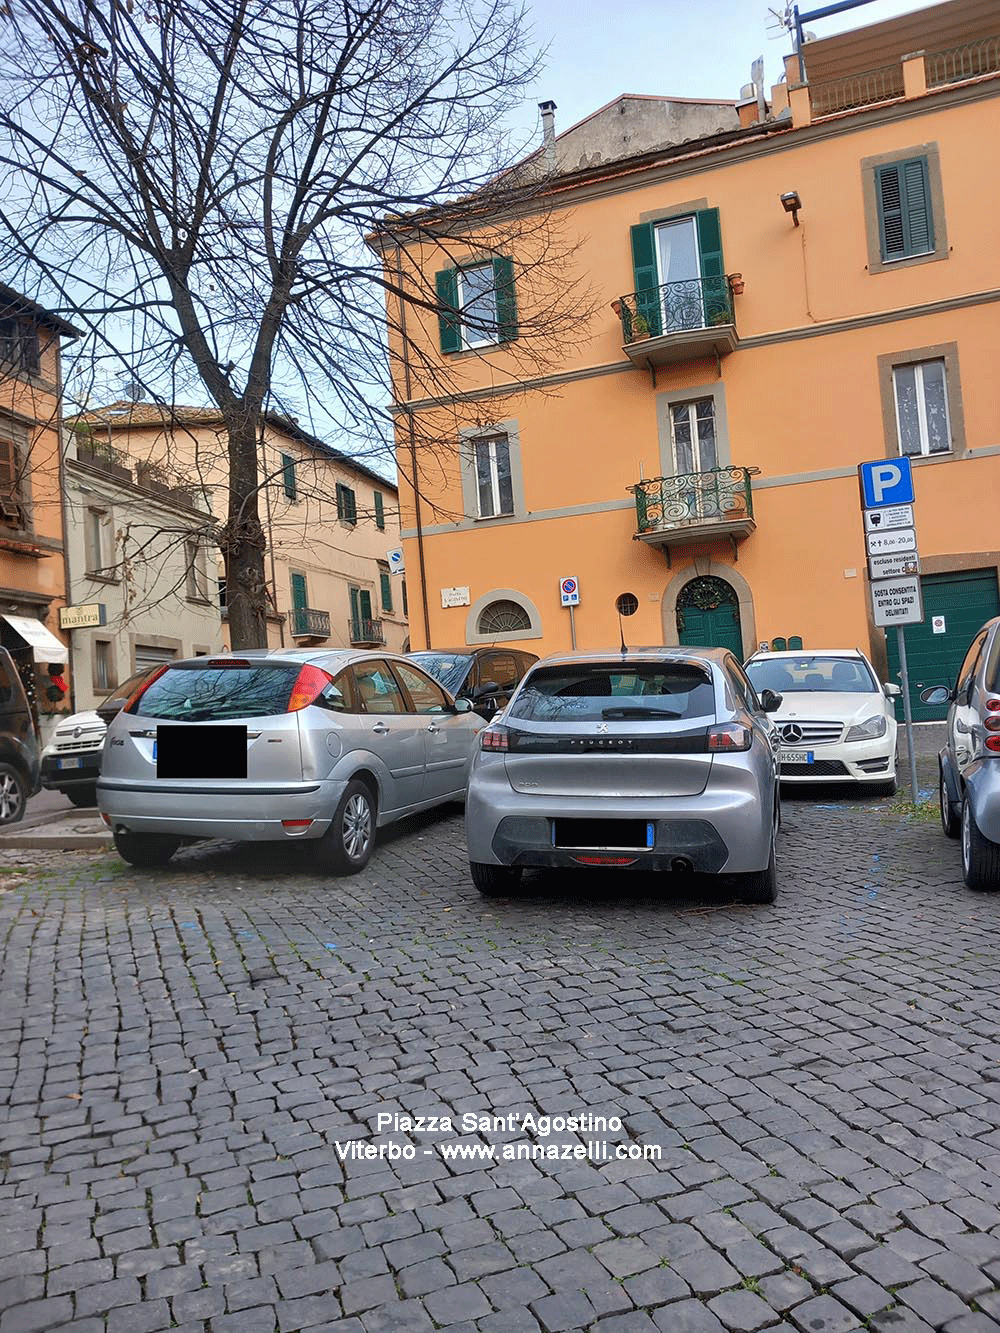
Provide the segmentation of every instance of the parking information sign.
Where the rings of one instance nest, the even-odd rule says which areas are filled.
[[[903,578],[881,579],[871,584],[873,607],[874,625],[882,627],[920,622],[924,619],[919,575]]]
[[[897,459],[884,458],[859,464],[858,473],[874,625],[882,627],[895,626],[902,679],[902,689],[910,767],[911,800],[917,802],[917,782],[904,625],[923,622],[924,617],[919,559],[913,513],[914,495],[910,458],[902,457]]]
[[[561,606],[566,607],[579,605],[580,599],[579,584],[575,577],[568,576],[560,579],[560,588]]]

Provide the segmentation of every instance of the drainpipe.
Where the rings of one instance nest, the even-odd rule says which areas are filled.
[[[396,266],[399,294],[400,318],[405,401],[403,405],[407,416],[411,480],[413,490],[419,573],[421,593],[421,606],[426,648],[431,649],[431,638],[421,509],[413,411],[410,405],[411,393],[411,373],[408,352],[406,321],[406,303],[403,297],[403,277],[401,259],[401,248],[397,243]]]
[[[270,487],[268,480],[265,439],[266,415],[261,420],[260,430],[261,474],[264,479],[264,489],[267,519],[267,540],[271,569],[273,604],[274,614],[278,616],[276,577],[275,566]],[[284,634],[284,621],[279,619],[279,635],[281,648],[285,647]],[[267,632],[266,627],[267,619],[265,614],[265,638]]]

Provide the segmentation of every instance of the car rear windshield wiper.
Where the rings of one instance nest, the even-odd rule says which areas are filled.
[[[604,720],[630,720],[652,718],[680,719],[685,715],[681,712],[647,707],[632,706],[624,707],[603,708],[601,715]]]

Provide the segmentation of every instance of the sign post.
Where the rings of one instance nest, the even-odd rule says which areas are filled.
[[[575,651],[577,647],[575,627],[575,614],[574,609],[580,602],[579,582],[574,575],[561,578],[559,582],[561,605],[569,610],[570,620],[571,642],[572,649]]]
[[[859,464],[858,471],[874,625],[881,627],[895,626],[901,674],[910,776],[911,801],[917,803],[917,779],[904,625],[923,622],[924,616],[916,534],[913,516],[914,491],[909,458],[881,459]]]

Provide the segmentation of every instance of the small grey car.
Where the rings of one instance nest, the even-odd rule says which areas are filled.
[[[529,670],[502,716],[480,734],[466,801],[466,829],[472,880],[483,895],[509,893],[527,867],[577,867],[737,874],[744,900],[770,902],[776,897],[775,838],[780,821],[778,789],[778,737],[768,715],[780,706],[781,696],[767,689],[758,696],[735,656],[721,648],[665,648],[565,655],[543,659]]]
[[[968,888],[1000,890],[1000,617],[987,622],[976,634],[959,669],[955,687],[937,686],[921,691],[921,700],[933,704],[948,703],[946,742],[939,755],[939,792],[941,821],[946,837],[961,838],[963,877]]]
[[[312,841],[319,865],[336,874],[361,871],[372,855],[376,828],[430,807],[464,798],[475,738],[485,724],[465,700],[457,701],[407,658],[384,652],[294,650],[258,650],[171,662],[142,685],[108,726],[97,792],[99,808],[122,858],[142,867],[164,863],[184,840]]]

